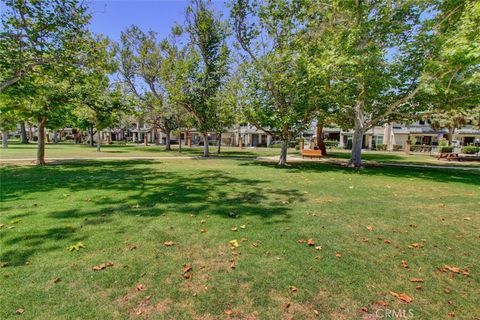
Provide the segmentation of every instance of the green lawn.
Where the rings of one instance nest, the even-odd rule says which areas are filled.
[[[159,146],[153,145],[145,146],[141,144],[115,144],[102,146],[101,152],[96,152],[96,147],[91,147],[84,144],[62,143],[56,144],[50,143],[46,145],[46,158],[99,158],[106,157],[110,158],[115,157],[161,157],[184,156],[201,156],[203,153],[203,147],[182,147],[182,153],[178,153],[178,145],[172,145],[172,151],[165,151],[165,146]],[[277,156],[280,152],[280,148],[240,148],[222,146],[220,156],[240,157]],[[34,159],[36,156],[37,143],[23,144],[14,142],[10,144],[8,149],[0,149],[0,155],[2,159],[14,159],[23,158]],[[210,146],[211,155],[217,155],[217,146]],[[291,150],[289,151],[298,154],[298,151]]]
[[[51,143],[46,145],[46,158],[73,158],[80,159],[138,157],[148,158],[184,156],[182,157],[201,156],[203,152],[203,147],[183,147],[182,153],[178,153],[178,145],[172,145],[173,151],[165,151],[163,146],[148,145],[150,146],[130,144],[125,145],[115,144],[102,146],[102,152],[96,152],[96,148],[84,144],[78,145],[70,143],[63,143],[55,144]],[[386,152],[368,151],[364,150],[362,157],[366,163],[388,163],[443,166],[457,166],[480,167],[480,161],[454,161],[448,162],[444,160],[438,160],[434,157],[428,154],[416,154],[406,155],[402,152]],[[211,145],[211,152],[212,156],[243,158],[268,157],[278,157],[280,152],[280,148],[242,148],[222,146],[222,151],[220,155],[216,154],[217,148]],[[14,159],[29,159],[34,160],[36,156],[36,144],[34,143],[23,145],[15,141],[10,143],[9,149],[0,149],[0,158],[5,160]],[[350,156],[350,150],[334,149],[336,150],[328,150],[328,156],[321,161],[340,161],[346,163]],[[300,151],[292,149],[288,151],[289,155],[298,158]]]
[[[318,163],[299,163],[286,168],[251,160],[177,160],[160,161],[140,160],[102,160],[50,165],[45,167],[4,165],[1,170],[0,267],[0,319],[224,319],[228,317],[239,319],[373,319],[377,309],[412,309],[415,319],[448,319],[453,311],[458,319],[474,319],[479,316],[480,258],[480,173],[439,169],[393,168],[369,168],[359,171]],[[391,291],[412,296],[413,302],[406,304],[391,295]],[[71,253],[67,248],[81,241],[85,247]],[[91,268],[111,261],[114,265],[95,272]],[[461,268],[460,273],[443,270],[445,265]],[[314,239],[314,247],[297,241],[303,239]],[[232,251],[230,240],[237,240],[240,246]],[[183,264],[191,264],[192,270],[183,274]],[[412,283],[411,278],[422,278],[424,283]],[[15,313],[20,307],[26,311],[20,316]],[[164,246],[165,241],[174,241],[174,246]],[[409,268],[401,267],[404,260]]]

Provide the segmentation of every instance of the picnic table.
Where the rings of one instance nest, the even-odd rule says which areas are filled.
[[[443,159],[448,160],[446,161],[456,160],[461,161],[462,159],[459,155],[458,153],[453,153],[453,152],[451,153],[439,153],[437,157],[438,160]]]

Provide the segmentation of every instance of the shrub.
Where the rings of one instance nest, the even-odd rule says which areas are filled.
[[[474,146],[464,146],[463,148],[462,146],[461,152],[467,154],[475,154],[479,152],[480,152],[480,147]]]
[[[376,145],[375,149],[379,151],[386,151],[387,149],[387,145],[385,144],[380,144]]]
[[[339,143],[339,141],[331,140],[325,140],[324,143],[326,147],[331,148],[337,147]]]
[[[449,153],[453,152],[453,146],[440,146],[439,149],[439,153]]]
[[[399,151],[403,150],[403,146],[398,144],[394,144],[396,145],[393,145],[393,151]]]
[[[431,146],[423,145],[411,145],[410,150],[413,152],[429,152],[433,149],[432,148]]]

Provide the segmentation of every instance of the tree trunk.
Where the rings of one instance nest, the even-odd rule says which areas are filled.
[[[221,150],[221,140],[222,134],[221,132],[217,134],[218,140],[218,145],[217,154],[220,154]]]
[[[171,131],[169,130],[168,130],[165,132],[166,136],[166,142],[165,151],[171,151],[171,146],[170,135]]]
[[[37,157],[36,164],[39,165],[45,165],[45,126],[47,119],[45,116],[38,118],[38,136],[37,153]]]
[[[449,127],[448,130],[448,135],[447,133],[448,139],[448,146],[452,146],[452,142],[453,138],[454,129],[453,127]]]
[[[286,165],[287,161],[288,142],[288,139],[284,139],[281,143],[281,151],[278,164],[281,166],[282,166]]]
[[[89,144],[92,148],[94,145],[94,136],[93,138],[94,134],[93,127],[91,127],[90,126],[89,131],[90,139]]]
[[[157,147],[160,143],[158,135],[158,130],[155,126],[154,129],[154,142]]]
[[[209,147],[208,138],[208,134],[206,131],[203,135],[204,144],[204,148],[203,157],[209,157]]]
[[[54,144],[58,144],[59,140],[58,142],[58,131],[54,131],[53,136],[53,142]]]
[[[101,144],[100,133],[99,131],[98,140],[97,138],[96,152],[101,152]]]
[[[21,134],[20,140],[21,139],[20,143],[23,144],[28,144],[28,140],[27,133],[26,129],[25,122],[22,121],[20,124]]]
[[[320,121],[318,121],[316,129],[317,142],[317,146],[319,150],[321,150],[322,155],[326,155],[327,153],[326,147],[324,142],[323,139],[323,123]]]
[[[363,105],[363,101],[358,101],[355,106],[354,110],[355,114],[354,123],[354,130],[352,142],[352,148],[351,157],[349,165],[356,168],[362,166],[361,154],[362,148],[363,136],[365,132],[364,116]]]
[[[2,130],[2,147],[3,149],[7,149],[8,147],[8,142],[9,130]]]
[[[183,152],[182,151],[182,141],[181,136],[181,132],[180,130],[178,135],[179,147],[179,153]]]

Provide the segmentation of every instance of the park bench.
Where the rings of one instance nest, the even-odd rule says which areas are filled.
[[[317,150],[305,149],[301,151],[302,158],[307,157],[313,158],[314,157],[318,157],[320,159],[322,157],[322,153],[321,150]]]
[[[458,153],[439,153],[437,157],[438,160],[443,159],[448,160],[446,161],[456,160],[461,161],[462,159],[463,158],[459,157]]]

